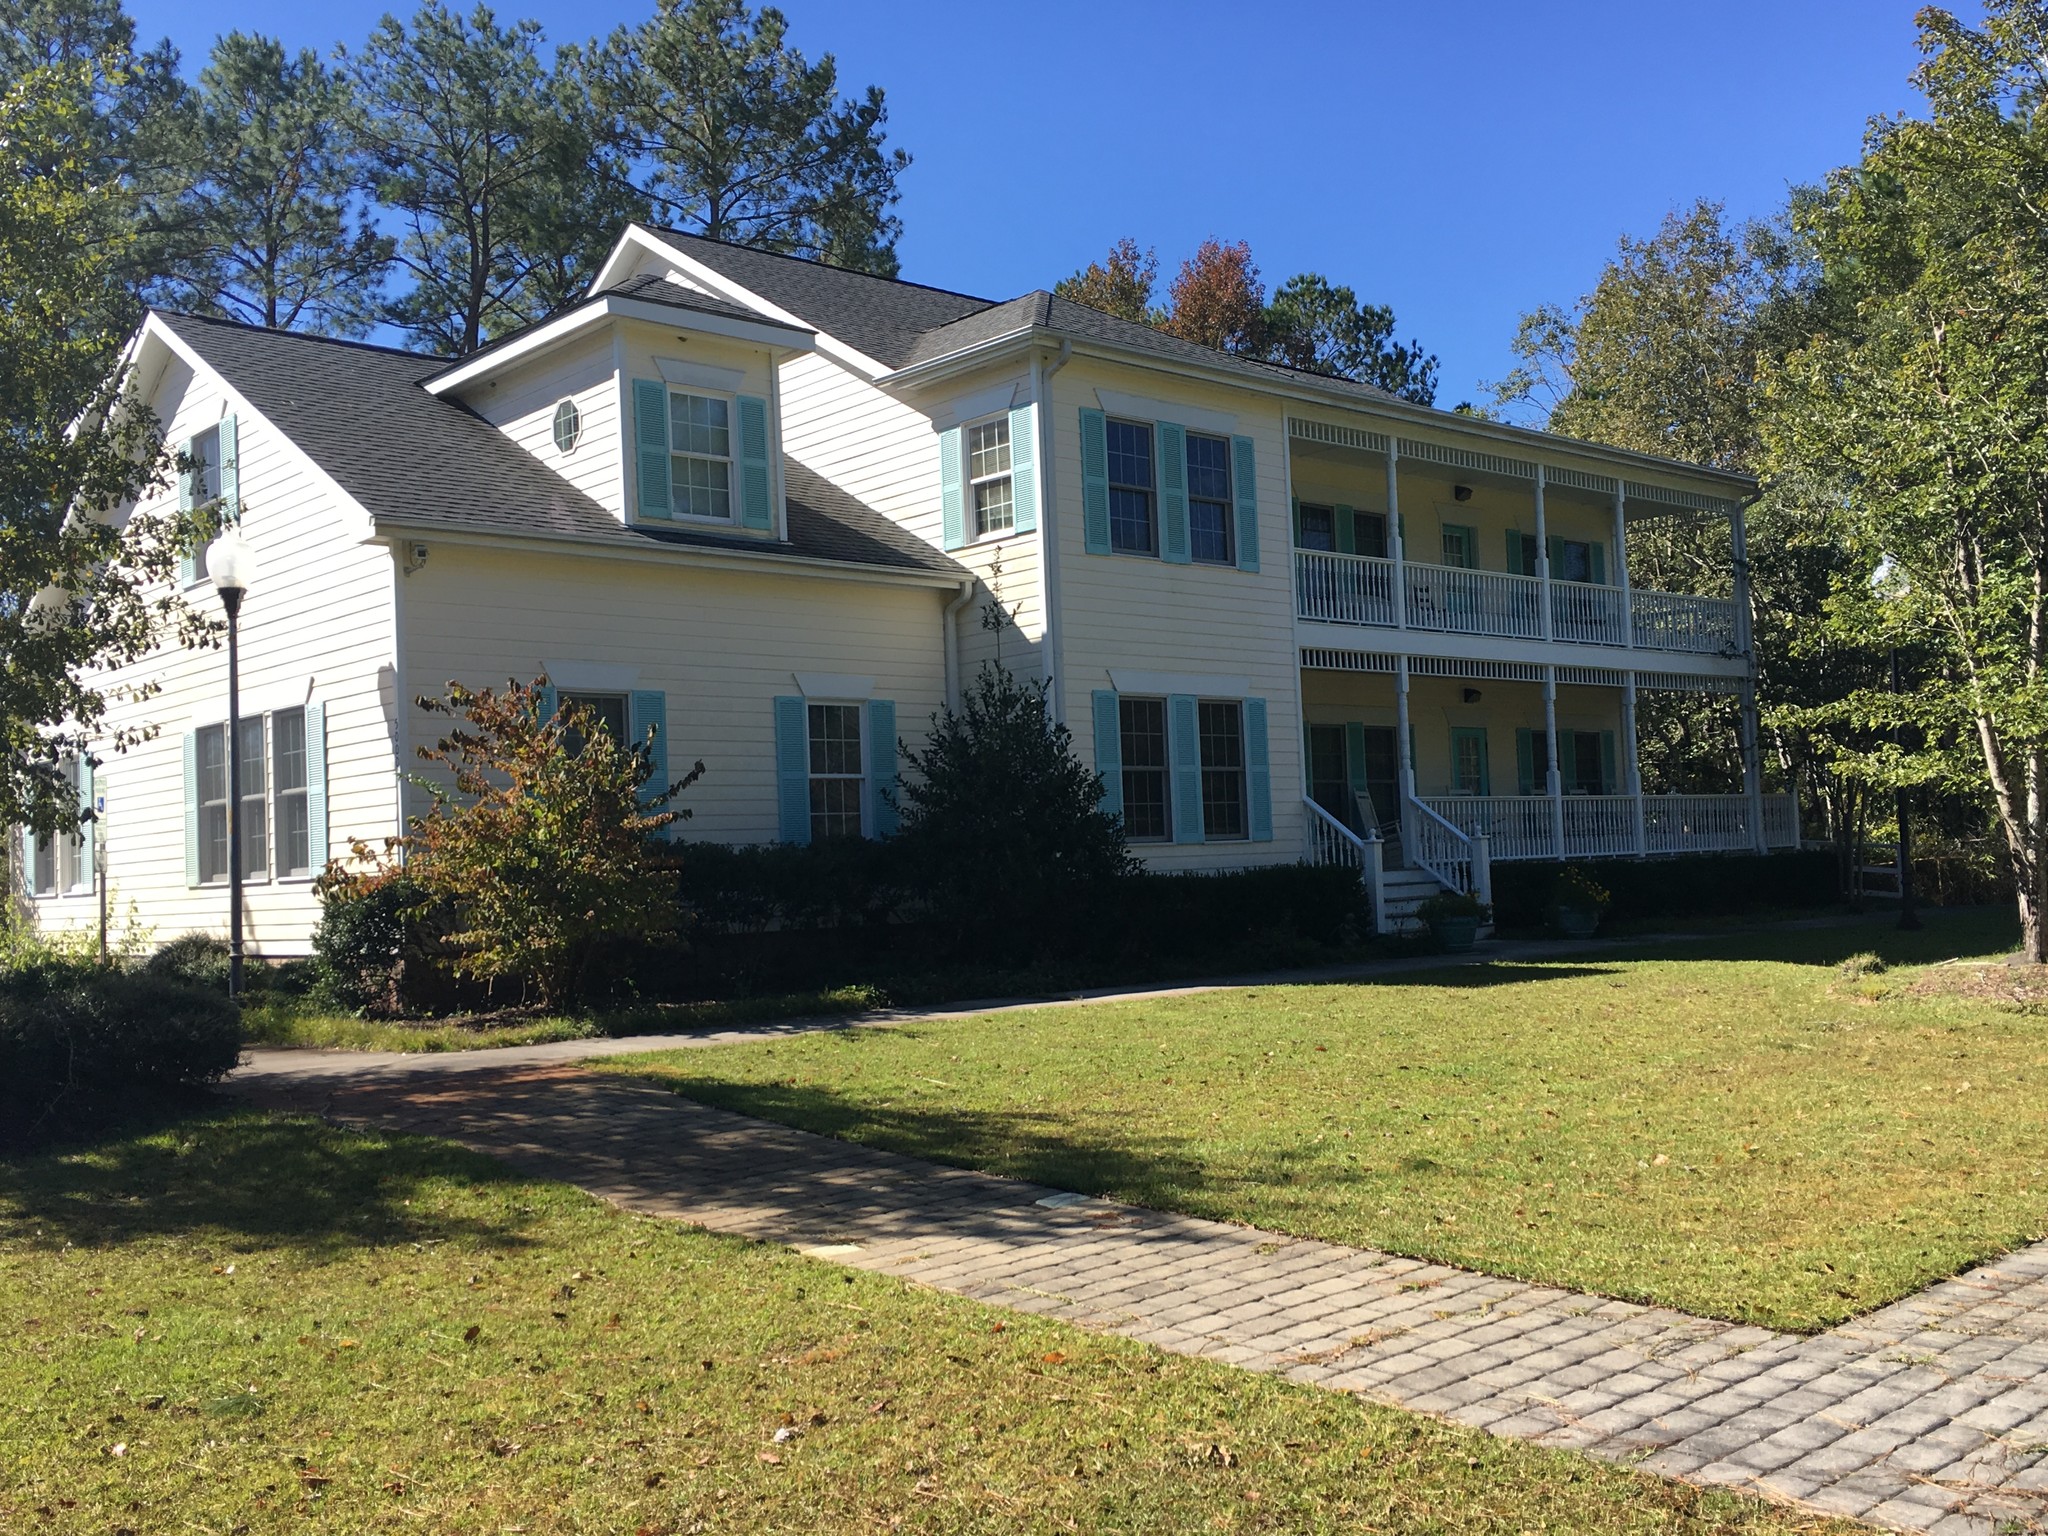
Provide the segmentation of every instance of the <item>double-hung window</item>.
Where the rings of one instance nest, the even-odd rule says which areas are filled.
[[[1231,445],[1227,438],[1191,432],[1186,437],[1189,520],[1192,559],[1200,563],[1235,564],[1230,463]]]
[[[1153,428],[1148,424],[1110,419],[1106,424],[1111,549],[1120,553],[1154,554],[1157,550],[1154,445]]]
[[[78,890],[88,885],[84,838],[93,834],[89,825],[75,831],[36,837],[29,875],[30,894],[36,896],[58,896]],[[60,766],[59,773],[72,788],[74,800],[83,800],[80,787],[84,766],[77,758],[67,758]]]
[[[1170,835],[1170,809],[1167,708],[1164,698],[1118,698],[1122,772],[1123,818],[1126,837],[1134,841],[1165,841]]]
[[[309,782],[305,714],[303,708],[278,711],[271,718],[272,789],[274,804],[275,870],[281,878],[313,874],[308,795]]]
[[[1199,742],[1204,830],[1207,840],[1240,839],[1247,836],[1245,754],[1241,703],[1236,700],[1201,700],[1198,706]]]
[[[669,393],[672,507],[675,515],[731,521],[732,515],[732,448],[731,401],[722,398],[672,389]]]
[[[619,693],[562,692],[559,697],[560,707],[578,706],[598,728],[609,733],[613,742],[630,744],[627,697]],[[564,746],[571,756],[579,755],[586,742],[582,726],[570,726],[564,730]]]
[[[968,467],[973,513],[973,537],[982,538],[1011,531],[1016,526],[1009,418],[1005,416],[969,427],[967,435]]]
[[[812,841],[863,835],[864,764],[861,706],[855,704],[811,704],[807,706],[809,764],[810,828]]]
[[[1317,551],[1336,551],[1335,525],[1336,511],[1332,506],[1303,503],[1298,509],[1296,524],[1296,541],[1300,549]]]
[[[325,861],[324,829],[314,829],[310,788],[318,766],[312,761],[305,708],[290,708],[241,720],[240,797],[236,831],[244,880],[302,877],[317,873],[316,858]],[[193,732],[193,804],[198,880],[201,884],[223,883],[229,879],[230,772],[227,724],[214,724]]]

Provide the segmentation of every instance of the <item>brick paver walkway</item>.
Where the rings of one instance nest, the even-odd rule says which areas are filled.
[[[691,1103],[658,1088],[545,1063],[436,1071],[419,1062],[347,1076],[298,1074],[274,1059],[238,1080],[244,1093],[338,1118],[446,1136],[634,1210],[792,1246],[815,1256],[1199,1355],[1704,1483],[1727,1484],[1882,1526],[1935,1534],[2048,1531],[2048,1248],[2032,1247],[1816,1338],[1792,1336],[1253,1229],[1126,1206],[900,1157]]]

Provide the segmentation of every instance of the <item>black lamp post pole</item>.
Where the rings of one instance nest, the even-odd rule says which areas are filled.
[[[1900,896],[1900,914],[1897,928],[1903,931],[1917,931],[1923,926],[1917,914],[1913,877],[1909,816],[1909,791],[1903,785],[1895,790],[1895,812],[1898,841],[1898,881]],[[1890,654],[1891,690],[1896,696],[1901,690],[1898,649],[1894,647]]]
[[[227,830],[230,889],[230,956],[229,995],[238,1001],[243,995],[244,973],[243,942],[243,874],[240,830],[241,808],[241,743],[239,705],[238,615],[244,593],[240,588],[225,587],[218,592],[227,616],[229,689],[228,710],[228,785]]]

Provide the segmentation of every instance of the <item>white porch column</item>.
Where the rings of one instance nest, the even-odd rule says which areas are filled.
[[[1613,504],[1613,532],[1616,582],[1619,588],[1623,645],[1632,648],[1634,632],[1630,581],[1627,552],[1625,481],[1617,476]]]
[[[1750,574],[1743,503],[1735,502],[1731,509],[1731,548],[1734,570],[1735,621],[1738,648],[1744,660],[1741,700],[1740,743],[1748,821],[1755,850],[1760,853],[1768,849],[1762,818],[1760,718],[1756,693],[1756,660],[1754,652],[1751,607]]]
[[[1392,563],[1394,616],[1397,628],[1406,628],[1405,542],[1402,536],[1398,487],[1399,439],[1390,432],[1387,437],[1386,464],[1386,488],[1388,528],[1388,546]]]
[[[1553,856],[1561,860],[1565,857],[1564,830],[1556,716],[1556,668],[1550,664],[1543,667],[1543,694],[1545,718],[1546,792],[1550,800]]]
[[[1541,584],[1539,591],[1541,606],[1541,637],[1547,641],[1553,638],[1553,609],[1550,582],[1551,577],[1548,550],[1544,469],[1540,463],[1535,468],[1534,507],[1536,550],[1536,574]]]
[[[1409,702],[1410,677],[1408,656],[1397,656],[1397,782],[1400,787],[1399,817],[1402,835],[1404,860],[1412,867],[1414,845],[1410,823],[1410,805],[1415,796],[1415,787]]]
[[[1631,797],[1632,843],[1634,852],[1639,858],[1646,853],[1646,829],[1640,770],[1637,723],[1637,686],[1634,671],[1624,673],[1623,694],[1623,747],[1625,766],[1625,792]]]

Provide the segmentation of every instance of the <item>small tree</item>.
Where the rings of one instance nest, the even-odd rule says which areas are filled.
[[[1152,299],[1158,271],[1157,256],[1150,247],[1141,252],[1135,240],[1125,236],[1113,245],[1104,261],[1094,262],[1057,284],[1054,291],[1059,296],[1134,323],[1149,323],[1152,315]]]
[[[406,870],[431,897],[447,897],[458,912],[456,973],[477,979],[521,978],[547,1008],[576,1002],[590,957],[600,940],[659,938],[674,931],[676,912],[673,865],[658,858],[654,842],[689,812],[672,808],[675,798],[704,773],[701,761],[674,784],[655,780],[653,735],[639,742],[616,741],[589,710],[573,703],[542,716],[543,679],[528,687],[512,681],[502,692],[450,683],[445,699],[419,699],[420,707],[460,722],[419,756],[446,769],[453,784],[425,781],[435,805],[398,844],[407,854]]]
[[[937,715],[925,749],[903,754],[914,775],[902,785],[904,850],[914,881],[934,907],[965,931],[976,931],[1014,949],[1046,950],[1098,908],[1112,882],[1135,870],[1119,820],[1101,811],[1102,779],[1074,756],[1069,729],[1053,721],[1046,707],[1044,684],[1024,684],[1000,664],[984,664],[958,712],[948,707]]]

